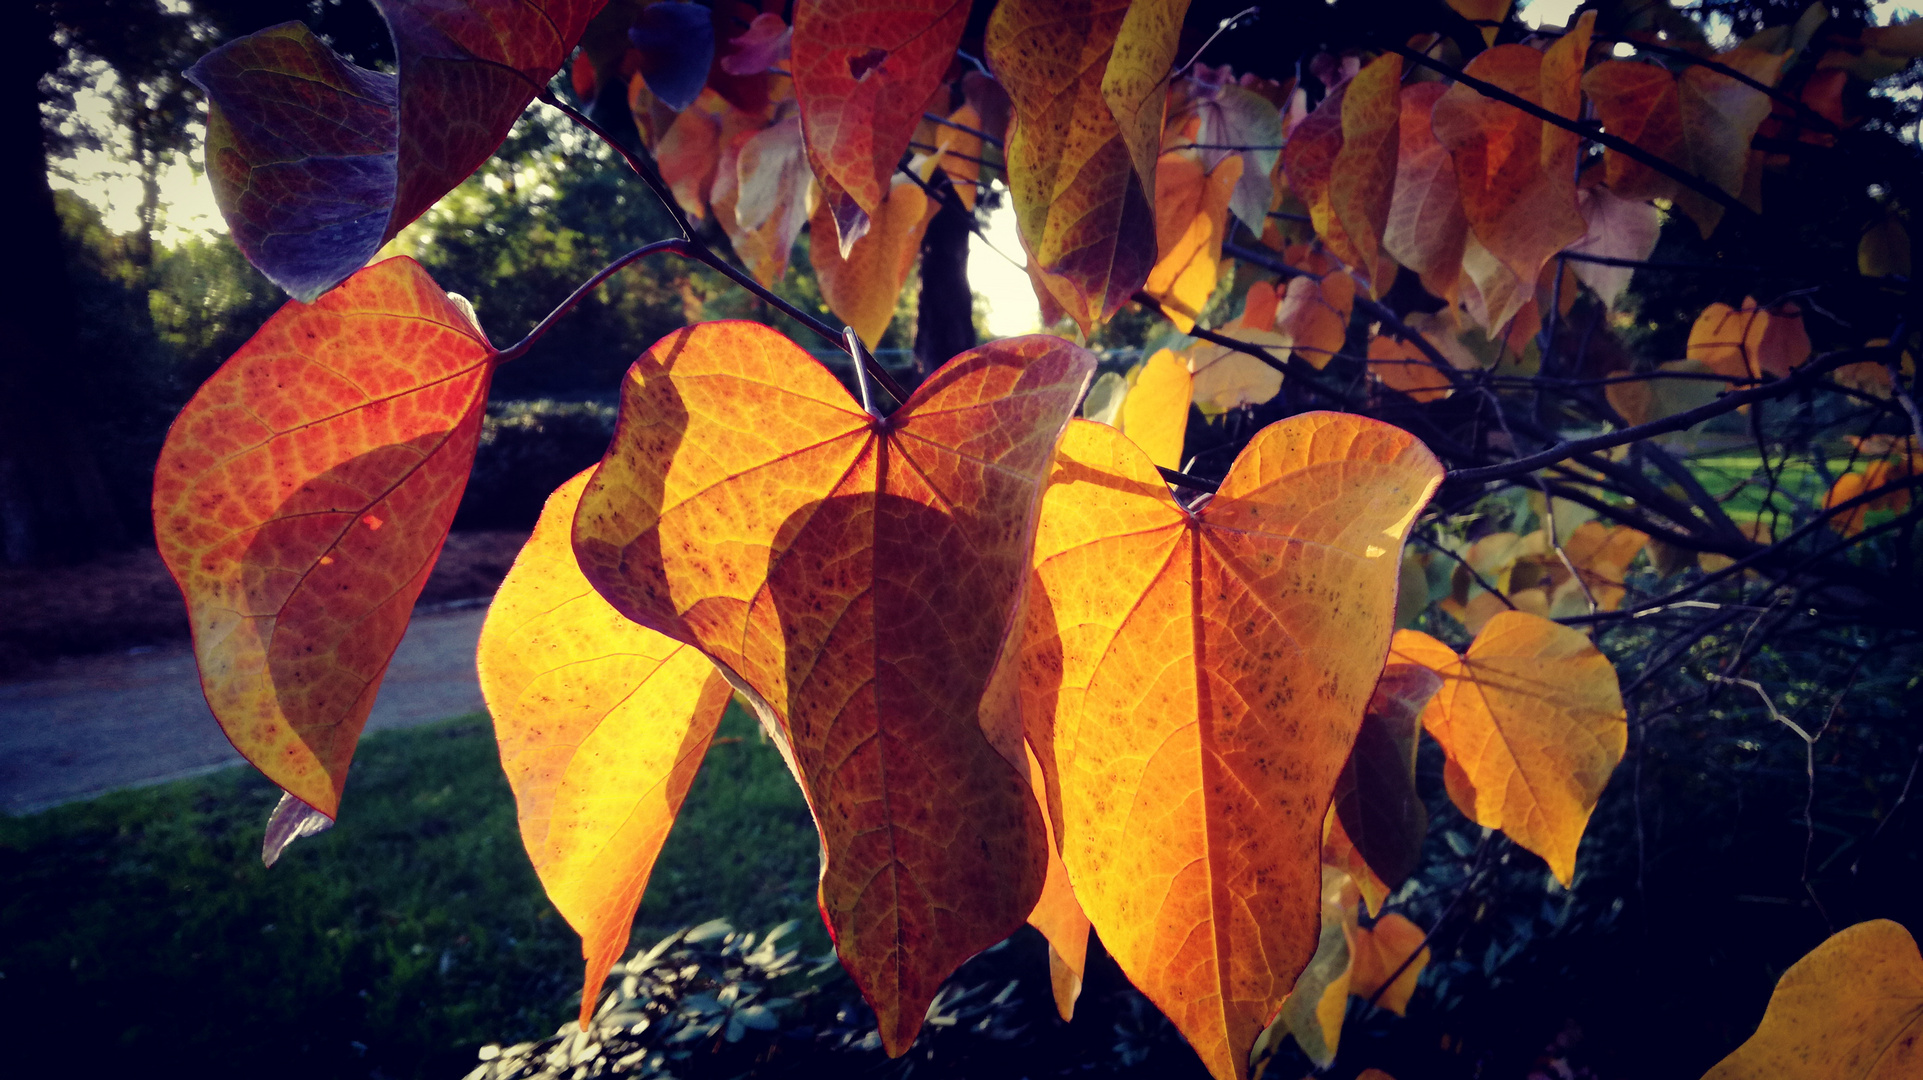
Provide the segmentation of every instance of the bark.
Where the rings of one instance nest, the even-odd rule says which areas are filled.
[[[966,273],[972,217],[952,195],[945,199],[925,232],[921,248],[920,287],[914,355],[918,375],[924,378],[947,360],[977,343],[973,318],[973,295]]]

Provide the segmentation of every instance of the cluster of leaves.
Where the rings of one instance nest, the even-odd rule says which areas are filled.
[[[821,912],[889,1056],[907,1053],[953,971],[1029,922],[1048,939],[1057,1010],[1072,1015],[1092,933],[1217,1077],[1240,1077],[1286,1034],[1319,1065],[1334,1060],[1349,997],[1406,1008],[1434,934],[1384,907],[1413,871],[1430,824],[1414,783],[1422,729],[1441,750],[1448,798],[1464,818],[1539,856],[1566,889],[1588,821],[1630,738],[1623,687],[1592,633],[1675,606],[1722,583],[1861,612],[1858,568],[1793,546],[1830,524],[1860,541],[1859,509],[1909,523],[1910,443],[1858,442],[1880,466],[1781,523],[1764,406],[1803,393],[1841,394],[1867,423],[1922,425],[1900,360],[1913,324],[1815,356],[1801,306],[1785,296],[1704,310],[1680,369],[1588,346],[1674,212],[1705,236],[1757,208],[1774,146],[1840,153],[1863,82],[1923,51],[1916,27],[1833,31],[1821,6],[1718,52],[1696,23],[1664,6],[1600,3],[1559,32],[1523,33],[1501,4],[1454,0],[1443,29],[1314,62],[1287,82],[1182,62],[1187,3],[999,0],[969,63],[967,5],[804,0],[787,19],[743,5],[464,2],[430,9],[384,0],[399,72],[357,69],[296,23],[222,45],[192,73],[210,96],[208,166],[241,250],[295,297],[209,381],[173,427],[155,484],[156,534],[188,601],[208,702],[238,748],[285,790],[264,854],[332,822],[358,734],[471,470],[490,380],[589,290],[633,260],[664,251],[701,261],[848,351],[861,400],[796,343],[758,323],[705,323],[669,333],[630,367],[606,456],[557,489],[489,612],[478,661],[528,852],[554,904],[584,938],[583,1031],[621,950],[653,864],[731,696],[751,704],[806,795],[822,837]],[[618,259],[515,346],[495,348],[472,313],[409,259],[366,260],[483,160],[537,95],[601,130],[545,88],[569,59],[582,98],[624,94],[650,160],[630,155],[681,231]],[[937,206],[1005,181],[1043,311],[1089,336],[1131,301],[1164,313],[1169,346],[1091,388],[1096,358],[1061,335],[1012,338],[961,353],[909,393],[871,358]],[[1658,442],[1749,410],[1772,514],[1743,524]],[[848,325],[842,336],[771,292],[804,225],[824,300]],[[1893,210],[1865,238],[1859,268],[1906,286]],[[1670,594],[1632,595],[1631,568],[1644,554]],[[713,222],[746,271],[697,236],[695,222]],[[1592,318],[1581,347],[1563,356],[1579,301]],[[1228,467],[1188,474],[1209,440]],[[686,1030],[732,1031],[713,1009]],[[1675,383],[1726,392],[1680,400]]]

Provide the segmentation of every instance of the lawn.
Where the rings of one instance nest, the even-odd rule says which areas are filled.
[[[573,1011],[579,980],[579,941],[546,901],[518,840],[514,805],[484,716],[367,738],[357,755],[338,828],[294,845],[270,872],[259,864],[260,834],[278,790],[251,770],[235,768],[204,778],[120,793],[22,818],[0,818],[0,1002],[12,1075],[73,1075],[152,1068],[201,1075],[457,1077],[471,1067],[479,1044],[549,1035]],[[827,947],[812,898],[819,849],[805,804],[775,751],[747,715],[732,707],[659,862],[637,922],[635,942],[648,944],[680,925],[722,916],[747,929],[802,918],[812,952]],[[45,1069],[12,1072],[23,1056]]]

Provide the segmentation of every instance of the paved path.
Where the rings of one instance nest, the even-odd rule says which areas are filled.
[[[25,681],[0,682],[0,813],[21,814],[123,788],[193,776],[242,761],[216,724],[201,694],[191,651],[182,644],[134,654],[62,660],[52,674]],[[479,605],[416,615],[391,664],[369,720],[367,731],[406,727],[483,709],[473,657],[486,609]]]

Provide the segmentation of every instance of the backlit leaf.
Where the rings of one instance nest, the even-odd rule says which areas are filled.
[[[899,297],[918,256],[922,238],[934,209],[919,185],[902,176],[890,188],[887,199],[876,209],[869,232],[853,244],[845,260],[834,241],[834,227],[826,200],[818,205],[812,219],[810,255],[822,296],[840,320],[854,328],[870,349],[877,347],[892,318]]]
[[[989,64],[1012,100],[1015,113],[1006,144],[1009,182],[1031,274],[1050,298],[1086,332],[1113,315],[1145,281],[1156,259],[1153,191],[1134,165],[1129,145],[1102,91],[1110,57],[1130,6],[1127,0],[1002,0],[990,16],[985,43]]]
[[[1394,282],[1394,266],[1382,262],[1382,241],[1395,188],[1400,135],[1402,57],[1388,52],[1363,67],[1347,84],[1341,106],[1341,144],[1330,169],[1330,206],[1359,259],[1355,267],[1367,277],[1373,294],[1380,298]]]
[[[579,1023],[587,1027],[609,969],[628,943],[632,922],[652,869],[733,691],[699,651],[625,619],[594,591],[578,567],[571,545],[572,521],[591,469],[569,480],[549,498],[538,523],[491,603],[477,652],[481,688],[494,722],[503,768],[515,793],[522,841],[550,900],[581,937],[586,969]]]
[[[448,530],[472,464],[495,354],[464,304],[443,293],[416,262],[401,257],[370,266],[312,305],[289,301],[205,383],[175,420],[156,466],[153,523],[160,553],[186,597],[202,684],[212,710],[237,750],[284,790],[334,818],[348,765],[382,677]]]
[[[1122,404],[1119,428],[1158,465],[1175,470],[1181,469],[1182,453],[1194,381],[1184,362],[1167,348],[1158,351],[1146,362]]]
[[[827,190],[843,192],[872,220],[890,195],[891,179],[929,100],[950,65],[968,17],[969,5],[961,0],[802,0],[795,6],[791,65],[809,162]],[[839,235],[844,256],[855,238],[845,230]]]
[[[1434,105],[1447,89],[1442,83],[1415,83],[1400,90],[1399,149],[1395,187],[1383,236],[1383,246],[1395,259],[1421,276],[1425,289],[1446,300],[1455,300],[1468,228],[1461,201],[1454,163],[1446,147],[1436,138],[1432,124]]]
[[[1229,202],[1241,175],[1243,163],[1239,156],[1226,157],[1210,172],[1204,173],[1200,156],[1194,151],[1173,151],[1162,155],[1157,165],[1156,230],[1159,256],[1142,289],[1161,302],[1161,309],[1180,332],[1189,333],[1214,290],[1219,276],[1222,244],[1226,238]]]
[[[822,834],[826,854],[819,901],[843,962],[878,1013],[883,1043],[892,1055],[907,1050],[941,981],[971,955],[1013,933],[1033,909],[1046,875],[1042,833],[1013,722],[986,731],[976,715],[1026,570],[1029,525],[1055,440],[1088,383],[1095,361],[1084,351],[1047,335],[1007,339],[963,353],[938,370],[886,422],[867,415],[820,363],[774,331],[753,323],[727,321],[678,330],[641,355],[626,378],[616,439],[583,497],[574,542],[587,578],[624,615],[705,650],[751,698],[799,777]]]
[[[761,285],[772,285],[784,273],[791,249],[808,217],[807,206],[815,178],[807,167],[799,120],[790,101],[774,105],[775,121],[767,122],[753,114],[732,110],[724,112],[715,182],[711,194],[711,209],[738,255]]]
[[[1592,38],[1596,11],[1585,12],[1543,52],[1540,73],[1540,105],[1570,121],[1582,120],[1582,78]],[[1576,132],[1544,121],[1540,151],[1542,167],[1547,175],[1575,177],[1582,136]]]
[[[1045,784],[1032,748],[1025,748],[1029,766],[1029,779],[1037,798],[1047,839],[1047,872],[1041,896],[1027,920],[1048,940],[1051,986],[1058,1013],[1064,1021],[1072,1021],[1075,1004],[1080,994],[1085,968],[1090,923],[1075,897],[1055,841],[1052,823],[1044,800]]]
[[[1358,927],[1352,945],[1354,955],[1349,989],[1351,993],[1366,1000],[1386,986],[1376,1004],[1399,1015],[1404,1015],[1422,971],[1430,959],[1429,950],[1423,946],[1426,932],[1399,913],[1390,913],[1377,920],[1373,927]]]
[[[713,91],[705,91],[694,105],[679,114],[653,149],[655,161],[662,180],[668,184],[682,210],[697,222],[709,213],[709,199],[719,163],[722,122],[720,116],[729,106]]]
[[[1332,803],[1347,838],[1382,883],[1391,889],[1401,884],[1416,869],[1429,818],[1416,787],[1415,772],[1419,715],[1441,685],[1441,678],[1429,669],[1413,664],[1391,663],[1384,669],[1368,703],[1354,746],[1336,781]]]
[[[1382,383],[1407,395],[1417,402],[1433,401],[1448,396],[1452,391],[1452,386],[1446,374],[1438,370],[1414,344],[1386,335],[1380,335],[1370,340],[1368,349],[1369,371]]]
[[[1580,632],[1525,612],[1505,611],[1490,618],[1462,657],[1432,637],[1415,630],[1397,631],[1391,661],[1420,664],[1441,675],[1445,683],[1423,712],[1422,723],[1448,754],[1444,780],[1451,798],[1466,817],[1488,828],[1500,828],[1521,846],[1543,857],[1564,887],[1572,883],[1577,846],[1594,805],[1626,746],[1626,722],[1614,668]]]
[[[1170,120],[1163,139],[1165,147],[1170,141],[1169,136],[1179,130],[1186,132],[1201,154],[1205,168],[1213,170],[1225,156],[1239,153],[1244,166],[1230,203],[1231,212],[1257,235],[1265,227],[1273,195],[1270,181],[1284,140],[1280,113],[1276,105],[1252,89],[1232,82],[1216,84],[1189,78],[1176,82],[1184,100],[1179,107],[1172,99]],[[1238,152],[1220,148],[1240,146],[1250,148]],[[1192,115],[1192,128],[1184,121]]]
[[[1574,173],[1551,173],[1542,166],[1543,122],[1511,106],[1488,98],[1466,84],[1457,83],[1436,101],[1433,120],[1435,135],[1449,150],[1454,163],[1465,217],[1479,242],[1520,281],[1533,285],[1548,258],[1583,236],[1587,228],[1576,205]],[[1479,54],[1465,67],[1467,73],[1540,105],[1543,54],[1523,45],[1503,44]]]
[[[1352,985],[1353,953],[1352,944],[1356,933],[1353,885],[1339,869],[1325,867],[1321,903],[1321,920],[1315,953],[1296,981],[1274,1022],[1276,1029],[1290,1032],[1305,1055],[1319,1067],[1326,1067],[1335,1060]]]
[[[1754,299],[1747,299],[1740,309],[1718,302],[1705,309],[1692,325],[1687,345],[1687,358],[1703,363],[1709,369],[1732,379],[1784,376],[1811,355],[1811,345],[1798,308],[1791,302],[1773,310],[1760,307]]]
[[[1279,304],[1275,319],[1276,331],[1297,357],[1320,370],[1340,351],[1345,340],[1357,288],[1355,279],[1345,272],[1334,271],[1319,280],[1305,276],[1291,279]]]
[[[1606,131],[1663,160],[1688,168],[1692,158],[1686,153],[1676,81],[1667,69],[1652,63],[1606,59],[1585,72],[1582,83]],[[1675,180],[1614,150],[1604,150],[1605,181],[1611,191],[1626,199],[1648,199],[1673,197],[1677,187]]]
[[[299,22],[284,23],[221,45],[186,73],[208,96],[206,159],[209,181],[235,243],[256,267],[297,299],[310,302],[366,264],[384,244],[482,164],[498,147],[516,118],[561,67],[603,0],[460,0],[432,5],[375,0],[393,35],[399,74],[368,71],[341,57]]]
[[[1100,84],[1101,95],[1118,125],[1141,183],[1152,189],[1156,181],[1156,159],[1161,150],[1170,69],[1174,68],[1181,27],[1191,0],[1132,0],[1117,35]]]
[[[1331,791],[1377,677],[1391,630],[1400,548],[1417,513],[1441,478],[1440,465],[1414,437],[1378,422],[1346,414],[1308,413],[1268,426],[1238,456],[1218,494],[1193,511],[1179,507],[1143,452],[1114,430],[1085,422],[1069,425],[1043,502],[1021,647],[1020,690],[1024,722],[1048,783],[1048,800],[1076,896],[1124,973],[1177,1025],[1216,1077],[1246,1077],[1248,1051],[1315,950],[1323,820]]]
[[[1756,1034],[1705,1074],[1704,1080],[1903,1080],[1923,1074],[1923,957],[1908,930],[1894,921],[1879,919],[1856,924],[1835,934],[1790,967],[1777,983]]]
[[[1356,242],[1351,239],[1335,209],[1334,196],[1334,167],[1343,146],[1343,106],[1350,84],[1345,82],[1334,88],[1313,111],[1290,131],[1280,162],[1290,189],[1307,207],[1315,232],[1331,253],[1345,264],[1367,274],[1368,264]]]
[[[1230,347],[1207,342],[1198,342],[1183,353],[1193,377],[1192,391],[1194,403],[1206,415],[1216,415],[1244,405],[1261,404],[1273,399],[1280,391],[1283,373],[1256,357]],[[1237,340],[1256,346],[1264,346],[1279,359],[1284,358],[1290,340],[1275,330],[1240,329],[1233,332]]]

